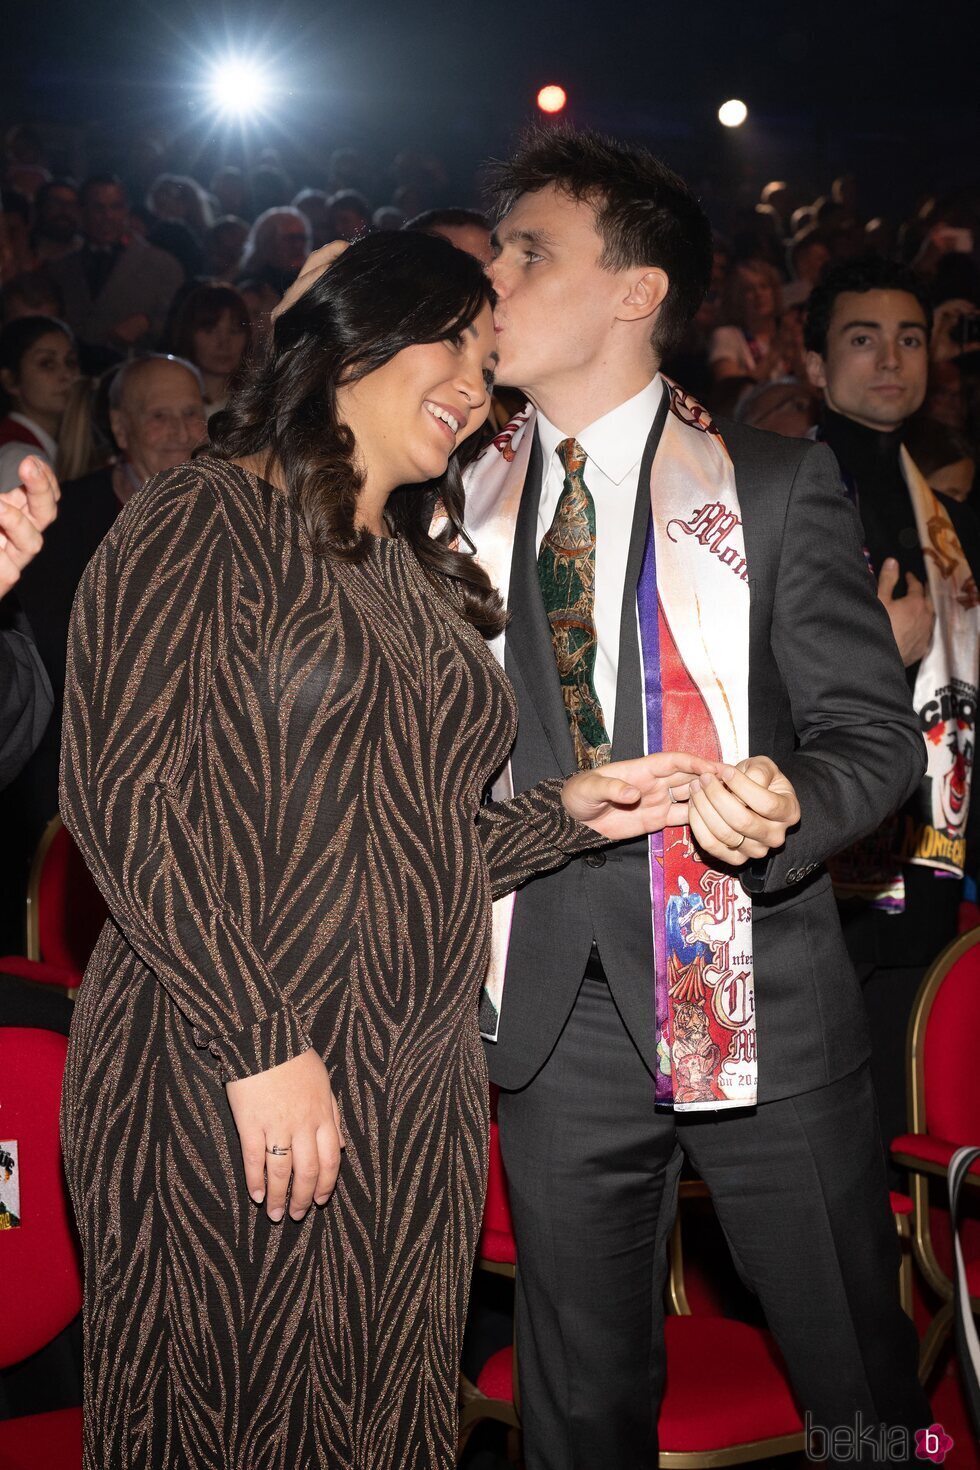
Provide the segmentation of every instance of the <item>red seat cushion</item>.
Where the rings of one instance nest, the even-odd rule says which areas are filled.
[[[0,961],[0,976],[8,975],[26,979],[37,983],[69,988],[79,988],[82,980],[82,972],[67,969],[59,965],[30,960],[22,956],[1,956]]]
[[[912,1199],[907,1195],[894,1191],[890,1191],[890,1207],[893,1215],[904,1216],[908,1216],[912,1214],[914,1208]]]
[[[509,1345],[494,1353],[483,1366],[476,1380],[476,1386],[487,1398],[513,1403],[513,1348]]]
[[[17,1143],[21,1226],[0,1231],[0,1268],[3,1285],[3,1329],[0,1333],[0,1367],[8,1367],[42,1348],[67,1326],[81,1308],[82,1287],[77,1239],[63,1172],[58,1123],[61,1088],[68,1040],[60,1033],[32,1028],[0,1027],[0,1141]]]
[[[767,1332],[731,1319],[705,1316],[669,1316],[665,1323],[667,1378],[658,1427],[661,1451],[694,1452],[714,1450],[802,1432],[802,1421],[773,1341]]]
[[[891,1149],[894,1155],[902,1154],[947,1168],[955,1151],[961,1146],[930,1134],[907,1134],[896,1137],[892,1142]],[[972,1164],[968,1173],[980,1175],[980,1158]]]
[[[76,1407],[26,1416],[0,1422],[0,1465],[5,1470],[64,1470],[80,1470],[82,1463],[82,1411]]]
[[[485,1225],[479,1238],[478,1257],[483,1260],[498,1265],[516,1265],[516,1249],[514,1238],[510,1233],[489,1229]]]

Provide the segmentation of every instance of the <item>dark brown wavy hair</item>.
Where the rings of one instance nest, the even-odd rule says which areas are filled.
[[[366,554],[373,538],[355,526],[356,503],[364,481],[356,466],[354,433],[337,418],[337,387],[358,382],[409,346],[455,337],[473,322],[485,304],[495,304],[493,291],[478,261],[440,238],[405,232],[374,234],[356,242],[277,320],[266,353],[249,362],[226,410],[210,419],[211,452],[223,461],[262,454],[281,471],[288,499],[302,519],[315,551],[357,562]],[[444,475],[424,485],[400,486],[388,499],[385,516],[390,530],[407,538],[430,580],[444,591],[450,578],[463,615],[488,638],[500,631],[506,622],[501,599],[474,557],[463,527],[464,493],[455,453]],[[435,536],[428,534],[432,509],[437,500],[445,509],[447,520]]]

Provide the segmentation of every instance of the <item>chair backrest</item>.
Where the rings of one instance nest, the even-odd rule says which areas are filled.
[[[89,873],[79,850],[59,817],[55,817],[46,830],[37,851],[28,893],[27,948],[30,958],[83,974],[108,914],[105,903]]]
[[[0,1368],[8,1367],[41,1349],[69,1324],[81,1308],[82,1290],[79,1247],[64,1176],[59,1135],[59,1106],[68,1039],[59,1033],[32,1028],[0,1027],[0,1199],[6,1208],[0,1215],[0,1274],[3,1328],[0,1334]],[[13,1224],[13,1207],[19,1209],[19,1224]]]
[[[482,1260],[512,1266],[516,1260],[516,1246],[514,1241],[506,1177],[503,1166],[497,1122],[491,1121],[488,1180],[482,1228],[477,1254]]]
[[[923,983],[913,1020],[913,1036],[918,1018],[921,1041],[921,1090],[924,1118],[915,1121],[916,1131],[923,1131],[957,1145],[980,1144],[980,1089],[977,1085],[977,1057],[980,1052],[980,928],[954,942],[940,957]]]

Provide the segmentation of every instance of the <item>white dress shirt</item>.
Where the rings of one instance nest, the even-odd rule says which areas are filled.
[[[623,594],[641,457],[664,391],[659,373],[645,388],[573,437],[554,425],[539,411],[536,422],[542,452],[543,480],[537,519],[537,547],[551,526],[563,486],[565,472],[556,450],[564,438],[575,437],[587,457],[582,477],[594,501],[596,517],[595,616],[598,643],[594,683],[608,734],[613,739]]]

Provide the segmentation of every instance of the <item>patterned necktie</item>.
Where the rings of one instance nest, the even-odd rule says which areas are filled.
[[[578,769],[590,769],[610,762],[611,744],[594,683],[597,643],[594,615],[596,551],[596,522],[594,502],[583,478],[586,455],[576,440],[569,438],[559,443],[557,452],[565,471],[564,483],[551,527],[542,540],[537,564],[544,605],[547,612],[565,706]]]

